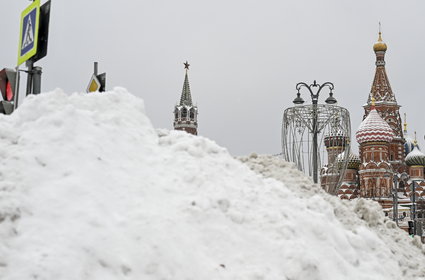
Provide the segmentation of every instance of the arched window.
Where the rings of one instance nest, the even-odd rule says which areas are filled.
[[[182,109],[182,115],[181,113],[182,118],[187,118],[187,109],[185,108]]]
[[[195,115],[193,107],[190,111],[190,119],[194,119],[194,115]]]

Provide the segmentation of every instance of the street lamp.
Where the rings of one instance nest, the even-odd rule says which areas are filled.
[[[412,210],[413,230],[413,234],[416,235],[416,180],[412,180],[412,186],[411,184],[413,194],[412,199]]]
[[[400,180],[404,182],[405,182],[409,179],[409,175],[405,172],[404,172],[400,174],[394,174],[393,179],[393,195],[392,193],[393,199],[393,221],[395,221],[398,227],[398,196],[399,182]]]
[[[328,104],[334,104],[338,102],[333,96],[333,91],[334,87],[333,83],[329,82],[325,82],[325,83],[321,85],[316,83],[316,80],[314,80],[313,84],[309,85],[303,82],[299,82],[296,86],[297,93],[297,97],[294,99],[293,104],[300,105],[304,103],[304,101],[301,97],[300,91],[303,87],[307,88],[310,93],[311,100],[313,105],[312,118],[312,123],[313,145],[313,179],[314,183],[318,183],[318,159],[317,155],[318,147],[318,142],[317,138],[318,132],[317,122],[318,118],[317,106],[320,92],[323,88],[328,87],[330,91],[329,96],[324,102]],[[312,88],[317,88],[316,93],[313,92]]]

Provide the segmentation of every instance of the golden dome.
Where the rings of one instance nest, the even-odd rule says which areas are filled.
[[[381,35],[381,32],[379,32],[379,36],[378,41],[374,44],[373,48],[375,52],[380,51],[384,51],[384,53],[387,49],[387,45],[382,41]]]

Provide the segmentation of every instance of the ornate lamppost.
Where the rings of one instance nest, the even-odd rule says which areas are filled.
[[[398,227],[398,220],[399,222],[398,213],[398,196],[399,182],[402,181],[405,183],[409,178],[409,176],[406,172],[402,172],[404,173],[398,174],[398,173],[393,175],[393,194],[392,192],[393,200],[393,221],[395,221]]]
[[[292,103],[297,104],[303,104],[304,102],[300,96],[300,91],[303,87],[307,88],[310,93],[311,98],[313,106],[313,115],[312,113],[313,126],[312,130],[313,136],[313,181],[318,184],[318,158],[317,151],[318,147],[317,138],[318,133],[317,124],[318,115],[317,108],[318,101],[320,92],[324,87],[328,87],[330,89],[329,96],[325,101],[328,104],[334,104],[338,101],[333,97],[333,93],[334,85],[330,82],[326,82],[321,85],[316,83],[316,80],[314,80],[313,84],[309,85],[303,82],[299,82],[296,86],[297,92],[297,96]],[[315,94],[313,93],[312,88],[318,88]]]
[[[296,85],[297,94],[293,102],[295,106],[286,109],[283,116],[282,133],[282,152],[285,159],[294,162],[300,170],[305,171],[308,175],[312,176],[315,183],[319,183],[320,157],[320,149],[326,146],[328,148],[330,141],[337,141],[341,152],[348,150],[344,155],[343,162],[346,163],[349,155],[349,140],[351,135],[349,113],[346,109],[336,105],[337,101],[333,96],[334,85],[329,81],[319,85],[315,80],[311,85],[301,82]],[[313,103],[305,105],[305,101],[301,96],[301,89],[306,88]],[[329,89],[329,95],[326,99],[324,104],[319,104],[319,96],[324,88]],[[332,157],[328,157],[328,167],[332,166],[336,171],[336,158],[335,151]],[[332,174],[339,177],[338,181],[340,182],[342,174]],[[335,187],[331,191],[333,192],[337,191]],[[346,166],[339,169],[345,170]]]

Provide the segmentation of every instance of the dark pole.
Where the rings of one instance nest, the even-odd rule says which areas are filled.
[[[39,94],[41,91],[41,80],[42,68],[38,66],[34,66],[36,67],[33,67],[33,94]]]
[[[318,139],[317,139],[319,131],[318,130],[318,114],[317,107],[319,95],[321,91],[324,87],[329,87],[330,91],[330,97],[326,101],[326,103],[333,104],[337,102],[332,95],[332,90],[334,89],[334,85],[330,82],[326,82],[321,85],[316,83],[316,80],[314,80],[313,84],[309,85],[303,82],[301,82],[296,85],[297,92],[297,98],[300,98],[300,94],[299,91],[303,86],[309,90],[312,101],[313,106],[312,107],[312,124],[313,144],[313,179],[314,183],[318,183]],[[312,87],[319,87],[315,95],[313,92]]]
[[[15,90],[14,101],[13,99],[14,105],[14,110],[17,109],[18,105],[19,93],[20,77],[19,66],[16,66],[16,75]]]
[[[318,183],[318,162],[317,153],[318,149],[317,136],[318,136],[317,123],[318,114],[317,109],[317,99],[312,98],[313,108],[313,156],[313,179],[314,183]]]
[[[394,185],[393,190],[393,219],[396,223],[397,227],[398,225],[398,193],[397,195],[398,187],[398,179],[397,175],[394,175],[393,180]]]
[[[413,204],[412,206],[413,210],[413,234],[416,235],[416,204],[415,206],[416,198],[415,192],[416,188],[416,181],[413,180],[412,182],[413,196],[413,202],[412,200]]]
[[[27,83],[26,96],[27,96],[32,93],[32,80],[33,72],[32,74],[33,68],[34,63],[33,62],[30,58],[26,63],[28,69],[27,70]],[[36,0],[32,0],[33,2]]]
[[[28,66],[27,75],[27,83],[26,96],[30,95],[32,92],[32,86],[33,68],[33,61],[29,60],[26,62],[27,68]]]

